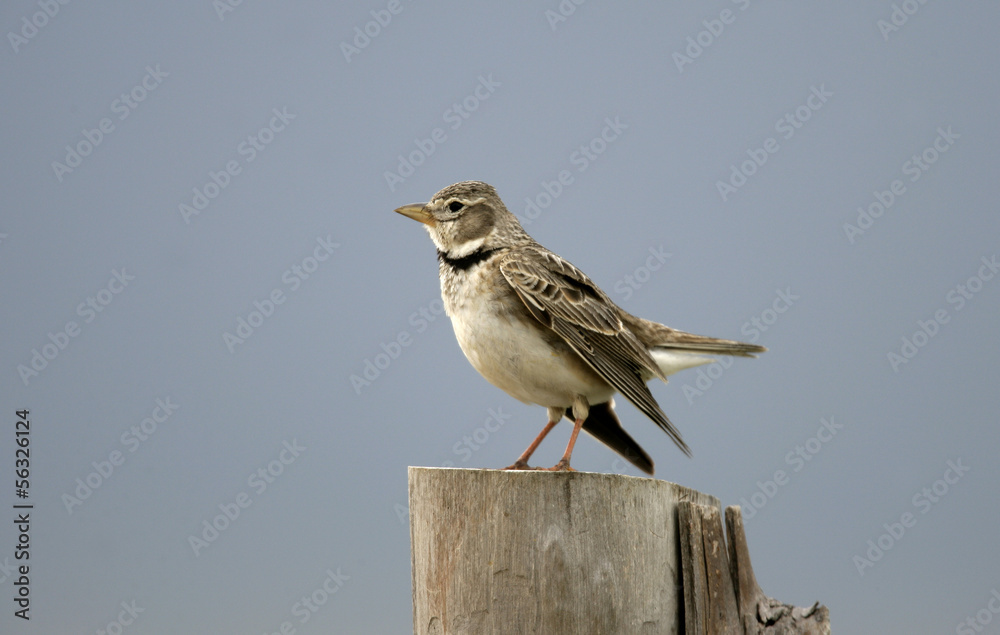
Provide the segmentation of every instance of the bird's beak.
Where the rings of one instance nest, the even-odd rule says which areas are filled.
[[[403,206],[399,208],[395,209],[396,212],[432,227],[437,223],[426,208],[426,204],[420,203]]]

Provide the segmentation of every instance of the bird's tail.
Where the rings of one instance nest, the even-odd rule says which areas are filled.
[[[681,352],[701,354],[730,355],[748,357],[756,357],[756,354],[766,352],[766,348],[758,345],[732,340],[715,338],[674,331],[672,337],[664,341],[658,342],[652,345],[656,348]]]
[[[622,319],[649,351],[664,375],[669,375],[680,370],[708,363],[713,360],[705,355],[729,355],[745,357],[753,357],[766,351],[765,347],[754,344],[693,334],[671,328],[664,325],[630,315],[622,311],[621,315]]]
[[[613,409],[613,399],[608,402],[590,405],[588,416],[581,428],[602,442],[646,474],[653,475],[654,471],[652,459],[622,427],[618,418]],[[573,419],[572,408],[567,408],[566,415],[569,419]]]

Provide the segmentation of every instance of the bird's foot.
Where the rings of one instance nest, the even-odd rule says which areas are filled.
[[[502,468],[504,470],[541,470],[546,468],[535,467],[529,466],[526,462],[519,459],[513,464],[509,466]]]
[[[556,465],[550,468],[547,468],[548,471],[577,471],[571,467],[568,460],[563,459],[559,461]]]

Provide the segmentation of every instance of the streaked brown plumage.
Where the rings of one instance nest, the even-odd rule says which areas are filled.
[[[469,180],[442,189],[428,203],[404,206],[395,211],[424,223],[438,251],[442,296],[462,351],[484,378],[521,401],[548,407],[549,424],[510,469],[528,469],[527,461],[539,443],[564,415],[576,423],[562,460],[551,469],[570,469],[570,458],[578,433],[582,428],[647,473],[653,474],[653,461],[623,429],[614,411],[613,393],[620,392],[670,436],[682,451],[690,456],[690,450],[645,385],[653,377],[666,381],[670,373],[712,361],[703,354],[752,357],[766,349],[761,346],[691,334],[631,315],[619,307],[577,267],[533,241],[488,184]]]

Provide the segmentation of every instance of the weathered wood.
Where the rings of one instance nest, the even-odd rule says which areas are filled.
[[[419,635],[536,633],[548,635],[571,634],[683,633],[683,594],[677,515],[678,502],[689,501],[721,511],[716,498],[668,482],[613,474],[416,468],[410,467],[409,478],[414,616],[414,632]]]
[[[704,562],[701,515],[693,512],[698,507],[683,501],[678,507],[678,516],[684,604],[685,633],[700,634],[708,631],[707,619],[708,609],[707,603],[708,593],[708,585],[705,573],[705,567],[700,565]]]
[[[678,507],[685,605],[684,612],[687,635],[830,635],[829,610],[817,603],[807,608],[792,607],[765,596],[757,583],[751,563],[739,506],[728,507],[725,513],[728,544],[722,537],[722,520],[717,507],[683,502]]]
[[[679,506],[679,515],[685,607],[686,634],[742,635],[743,631],[737,608],[737,600],[733,586],[720,513],[718,507],[698,505],[690,502],[682,502]]]
[[[741,512],[739,506],[729,506],[725,510],[727,532],[729,539],[729,557],[732,581],[736,592],[744,635],[831,635],[829,609],[816,602],[810,607],[793,607],[766,596],[757,583],[751,564]]]
[[[735,589],[741,616],[756,615],[756,602],[762,594],[756,580],[751,563],[742,520],[741,509],[737,506],[731,506],[726,509],[726,522],[729,539],[728,547],[731,575]]]
[[[664,481],[611,474],[568,472],[476,470],[410,467],[409,479],[414,615],[414,632],[419,635],[535,633],[547,635],[575,634],[684,633],[691,635],[830,635],[829,610],[817,603],[807,608],[792,607],[765,596],[754,577],[739,506],[725,511],[726,541],[719,502],[713,497]]]

